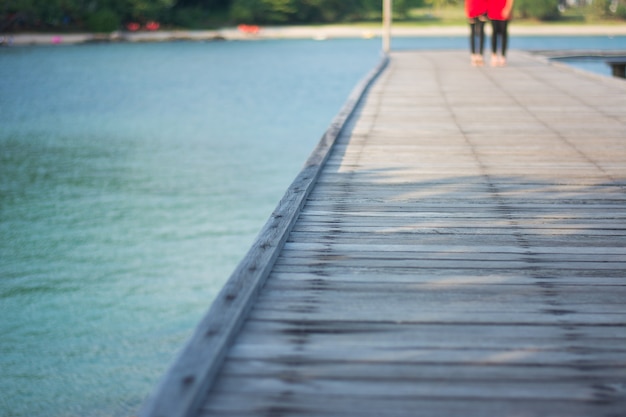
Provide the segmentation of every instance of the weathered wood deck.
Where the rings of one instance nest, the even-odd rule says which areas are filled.
[[[216,302],[160,388],[142,410],[143,416],[346,416],[617,417],[626,415],[626,81],[586,75],[513,50],[506,68],[471,68],[465,51],[393,52],[390,62],[349,119],[350,105],[339,117]]]

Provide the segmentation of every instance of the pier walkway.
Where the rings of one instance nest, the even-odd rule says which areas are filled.
[[[617,417],[626,415],[626,81],[585,74],[512,50],[507,68],[471,68],[466,51],[392,52],[391,60],[360,101],[352,97],[356,112],[344,109],[287,194],[160,387],[144,407],[142,416],[188,416],[528,417]]]

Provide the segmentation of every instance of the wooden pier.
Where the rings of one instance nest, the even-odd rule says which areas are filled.
[[[515,50],[511,52],[507,68],[471,68],[466,51],[396,52],[359,86],[318,146],[168,374],[140,412],[143,417],[205,416],[512,417],[617,417],[626,415],[626,81],[582,73]]]

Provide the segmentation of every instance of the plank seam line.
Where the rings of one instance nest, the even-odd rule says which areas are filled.
[[[623,191],[624,187],[619,184],[619,180],[609,173],[599,164],[559,131],[539,117],[532,111],[522,104],[519,100],[504,89],[501,84],[496,81],[492,78],[489,79],[503,92],[517,104],[526,111],[526,113],[536,120],[540,124],[557,136],[563,142],[581,156],[585,161],[593,166],[610,180],[609,184],[615,184]],[[621,120],[616,116],[609,114],[594,107],[580,98],[571,94],[571,93],[561,87],[550,84],[552,86],[568,97],[580,103],[587,108],[600,114],[605,117],[613,120],[621,124]],[[526,71],[526,75],[543,84],[548,84],[545,80],[540,78],[536,74]],[[555,63],[553,66],[558,67]],[[533,55],[527,54],[531,57]]]
[[[324,134],[299,173],[260,232],[249,251],[233,272],[187,343],[160,382],[140,408],[138,417],[188,417],[200,409],[205,396],[212,387],[226,355],[264,284],[304,204],[323,168],[335,143],[373,84],[391,60],[387,54],[383,54],[378,63],[356,86]]]

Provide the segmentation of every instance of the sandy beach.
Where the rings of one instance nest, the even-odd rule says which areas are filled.
[[[155,42],[185,40],[205,41],[216,40],[252,40],[275,39],[312,39],[321,40],[337,38],[374,38],[382,36],[382,28],[333,25],[328,26],[296,26],[260,27],[259,32],[254,34],[242,32],[235,27],[216,30],[208,30],[196,31],[192,30],[124,32],[114,32],[110,34],[94,34],[88,33],[66,34],[0,34],[3,43],[13,45],[52,45],[97,42]],[[528,26],[511,24],[510,29],[511,35],[540,36],[620,36],[626,35],[626,25],[608,25],[604,26],[584,25],[536,25]],[[403,37],[453,36],[466,36],[468,28],[461,26],[433,26],[414,27],[398,26],[392,28],[392,36]]]

